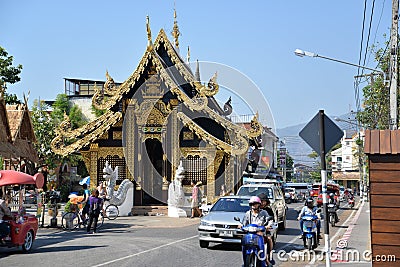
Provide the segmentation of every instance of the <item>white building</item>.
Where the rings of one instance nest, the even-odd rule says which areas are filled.
[[[359,165],[359,146],[357,145],[357,141],[359,137],[359,133],[352,131],[344,131],[344,135],[341,140],[341,147],[331,152],[332,162],[332,178],[340,184],[348,188],[359,187],[360,176]],[[365,136],[362,133],[361,136]]]

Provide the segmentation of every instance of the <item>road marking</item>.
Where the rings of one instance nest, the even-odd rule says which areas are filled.
[[[362,209],[364,205],[364,202],[359,202],[357,207],[352,212],[350,215],[342,225],[347,225],[350,220],[354,220],[348,224],[352,224],[351,230],[353,228],[356,221],[357,221]],[[337,238],[340,233],[344,231],[344,229],[339,229],[335,234],[330,240],[330,242],[331,242]],[[350,225],[349,225],[344,235],[346,235],[346,242],[351,235],[351,231],[347,231],[350,227]],[[314,266],[315,262],[314,260],[311,260],[308,264],[307,266]],[[331,254],[333,254],[337,253],[337,248],[335,245],[335,250],[332,250],[332,245],[331,248]],[[354,213],[358,213],[355,215],[354,217]]]
[[[190,237],[174,241],[160,246],[133,254],[123,257],[106,262],[96,265],[95,265],[91,267],[96,267],[103,266],[116,262],[130,258],[143,254],[149,252],[165,247],[178,243],[198,237],[198,235],[197,235]]]

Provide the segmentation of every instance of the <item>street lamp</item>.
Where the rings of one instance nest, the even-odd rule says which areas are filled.
[[[340,60],[324,56],[311,52],[305,51],[300,49],[296,49],[294,52],[296,56],[302,57],[306,56],[311,57],[317,57],[333,61],[349,65],[365,69],[372,71],[377,72],[384,75],[384,73],[383,71],[356,64]]]

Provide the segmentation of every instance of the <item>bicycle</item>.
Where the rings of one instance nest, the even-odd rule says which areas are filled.
[[[77,228],[81,228],[82,226],[86,228],[89,221],[89,218],[85,218],[85,220],[82,219],[82,214],[80,210],[79,211],[73,212],[68,212],[66,213],[62,216],[61,225],[64,230],[73,230]],[[97,228],[99,228],[103,225],[104,219],[102,212],[101,211],[98,221]]]
[[[103,204],[107,207],[104,209],[105,213],[104,215],[103,213],[103,209],[100,213],[102,214],[102,216],[110,220],[114,220],[118,217],[119,213],[119,210],[117,206],[113,204],[111,204],[106,205],[108,203],[107,199],[105,203]]]

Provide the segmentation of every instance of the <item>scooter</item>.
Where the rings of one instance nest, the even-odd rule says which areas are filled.
[[[265,260],[265,251],[264,240],[262,235],[256,234],[259,232],[265,232],[266,228],[263,226],[259,226],[256,224],[250,224],[245,226],[240,229],[245,233],[243,236],[241,244],[242,246],[242,252],[244,267],[266,267]],[[241,220],[237,217],[233,218],[237,221]]]
[[[353,208],[355,204],[354,197],[349,197],[348,200],[348,204],[352,210],[352,208]]]
[[[305,215],[302,217],[303,223],[303,230],[302,228],[303,241],[304,247],[305,247],[309,250],[316,249],[319,243],[319,242],[317,234],[317,222],[319,218],[318,216],[314,215]]]
[[[329,215],[328,214],[330,225],[331,223],[332,227],[334,227],[336,223],[336,205],[332,203],[329,203],[327,207],[328,207],[328,213]]]

